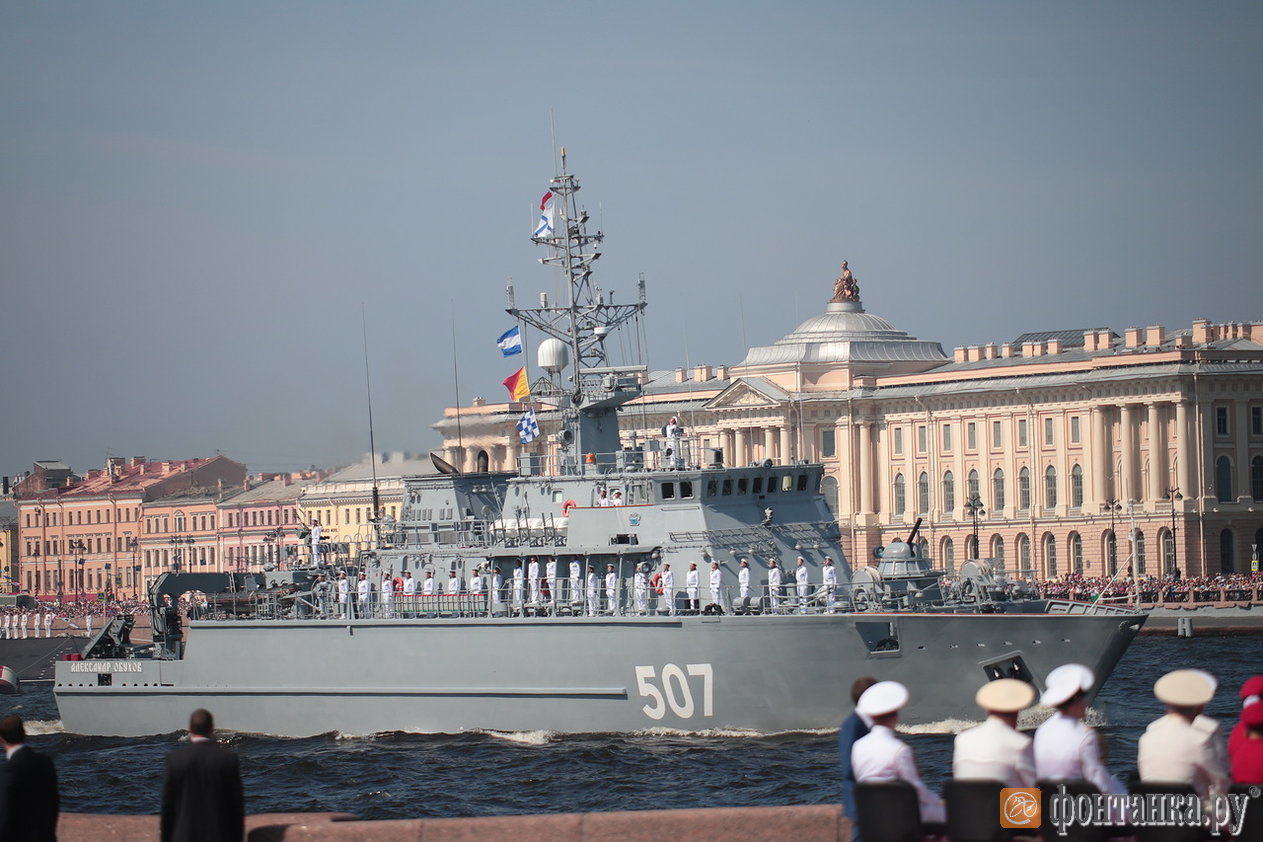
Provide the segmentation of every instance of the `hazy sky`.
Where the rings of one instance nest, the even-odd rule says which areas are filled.
[[[112,2],[52,2],[0,5],[0,407],[0,473],[15,474],[37,459],[61,458],[81,472],[116,454],[178,459],[222,452],[259,470],[345,463],[368,449],[361,308],[366,312],[378,449],[423,451],[439,444],[429,426],[453,400],[453,328],[463,400],[505,398],[500,381],[515,368],[495,350],[509,278],[525,302],[554,283],[528,236],[554,165],[550,113],[589,210],[608,235],[596,277],[627,301],[641,272],[646,276],[651,367],[739,362],[747,345],[768,344],[823,308],[842,259],[849,259],[867,307],[914,335],[952,346],[1010,339],[1027,330],[1263,319],[1257,252],[1263,218],[1263,6],[1256,2],[741,2]]]

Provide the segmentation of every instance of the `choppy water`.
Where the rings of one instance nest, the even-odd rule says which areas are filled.
[[[394,733],[359,739],[328,735],[298,740],[236,735],[230,740],[242,758],[248,812],[343,811],[368,819],[819,803],[837,801],[837,751],[834,733],[817,732],[758,735],[684,735],[655,732],[627,735],[567,736],[532,732],[508,734],[425,735]],[[153,813],[158,811],[163,758],[180,735],[135,739],[88,737],[62,732],[49,685],[28,685],[23,696],[4,699],[0,711],[21,713],[28,721],[32,745],[55,756],[65,810],[70,812]],[[1168,669],[1196,666],[1216,673],[1221,688],[1208,710],[1230,728],[1238,713],[1237,689],[1247,676],[1263,672],[1263,637],[1141,638],[1132,646],[1098,698],[1093,716],[1105,739],[1112,769],[1123,776],[1135,765],[1136,742],[1147,723],[1162,712],[1151,692],[1153,682]],[[937,789],[950,770],[952,735],[973,722],[953,721],[907,729],[926,783]]]

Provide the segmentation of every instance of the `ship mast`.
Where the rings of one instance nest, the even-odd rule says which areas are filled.
[[[640,381],[635,375],[646,367],[609,366],[605,340],[612,330],[639,315],[646,307],[644,280],[639,281],[637,302],[615,305],[612,292],[604,291],[592,281],[593,265],[601,256],[602,232],[588,233],[589,214],[576,200],[580,181],[566,170],[566,152],[561,149],[561,173],[550,180],[552,210],[543,212],[556,223],[542,229],[531,240],[550,251],[540,262],[557,270],[566,286],[566,301],[552,304],[541,294],[538,308],[517,308],[511,284],[508,288],[507,313],[566,345],[570,353],[571,364],[565,387],[558,386],[555,394],[536,396],[555,403],[562,415],[559,472],[568,474],[617,466],[615,456],[619,451],[617,408],[640,395]]]

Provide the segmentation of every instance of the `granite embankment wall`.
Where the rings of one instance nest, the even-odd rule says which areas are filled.
[[[585,842],[616,839],[620,842],[681,842],[722,839],[726,842],[850,842],[852,827],[839,805],[816,805],[512,816],[496,817],[359,821],[347,814],[262,814],[247,817],[247,842],[434,842],[473,842],[477,840],[511,839],[515,842]],[[159,817],[79,814],[65,813],[59,818],[58,835],[59,842],[158,842]]]

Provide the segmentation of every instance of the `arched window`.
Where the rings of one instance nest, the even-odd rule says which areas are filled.
[[[1231,460],[1226,456],[1220,456],[1216,461],[1216,494],[1219,502],[1231,502],[1233,498],[1232,469]]]
[[[1003,469],[997,468],[993,474],[993,480],[992,499],[993,511],[1002,512],[1005,505],[1005,479]]]
[[[1116,533],[1111,530],[1107,530],[1104,537],[1107,575],[1114,576],[1118,570],[1117,543]]]
[[[489,456],[486,451],[480,449],[476,456],[476,471],[480,473],[485,473],[489,471]]]
[[[971,534],[966,536],[965,541],[965,546],[966,558],[971,560],[979,558],[978,550],[974,536]]]
[[[1137,529],[1134,536],[1135,567],[1133,572],[1137,575],[1142,575],[1145,571],[1145,562],[1146,548],[1144,534]]]
[[[1029,468],[1023,467],[1019,473],[1018,506],[1021,511],[1029,510],[1031,505],[1031,494],[1030,473]]]
[[[991,538],[991,544],[990,557],[996,561],[998,567],[1003,568],[1005,557],[1005,544],[1003,536],[996,534]]]
[[[839,483],[835,476],[827,475],[823,477],[821,485],[821,490],[828,508],[835,519],[838,517],[838,509]]]
[[[1224,528],[1220,535],[1220,572],[1224,574],[1232,574],[1235,569],[1235,537],[1233,531],[1229,528]]]
[[[1079,464],[1075,464],[1072,468],[1071,475],[1071,505],[1076,508],[1082,508],[1084,496],[1083,487],[1083,469]]]
[[[1257,502],[1263,502],[1263,456],[1256,456],[1252,459],[1251,466],[1251,498]]]
[[[967,480],[968,486],[967,493],[970,498],[980,497],[980,490],[979,475],[977,469],[970,469]]]
[[[1070,569],[1077,574],[1082,574],[1084,570],[1082,542],[1081,535],[1077,532],[1072,532],[1069,537]]]
[[[948,575],[955,575],[954,543],[950,537],[945,537],[941,543],[940,557],[943,564]]]
[[[949,514],[953,512],[955,508],[955,498],[954,475],[952,471],[948,470],[944,474],[942,483],[943,487],[942,505],[944,514]]]
[[[1043,551],[1045,563],[1046,578],[1050,579],[1054,578],[1058,575],[1056,545],[1056,540],[1052,533],[1045,533],[1043,540]]]
[[[930,494],[928,473],[922,472],[919,477],[918,486],[917,513],[923,515],[928,514],[930,503]]]
[[[898,473],[894,479],[893,488],[893,508],[895,516],[904,516],[906,509],[906,487],[905,479],[902,473]]]
[[[1055,467],[1050,465],[1045,472],[1045,507],[1052,508],[1057,505],[1057,480]]]
[[[1029,576],[1033,575],[1031,552],[1031,543],[1029,537],[1024,533],[1018,535],[1016,540],[1017,544],[1017,553],[1019,569],[1019,574]]]

